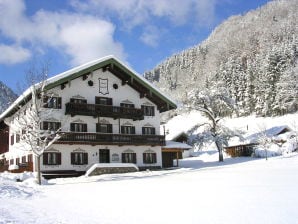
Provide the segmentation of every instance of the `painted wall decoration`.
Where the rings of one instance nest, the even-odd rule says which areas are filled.
[[[103,94],[104,95],[109,94],[108,85],[108,79],[103,79],[99,78],[99,93]]]

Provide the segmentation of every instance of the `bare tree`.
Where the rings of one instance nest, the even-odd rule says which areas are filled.
[[[19,142],[18,146],[20,149],[29,151],[33,153],[37,160],[37,173],[38,183],[41,184],[41,174],[40,165],[41,157],[44,151],[51,147],[61,136],[58,132],[61,130],[61,126],[53,130],[43,130],[42,126],[42,122],[46,120],[52,116],[52,110],[44,108],[53,98],[47,94],[46,87],[47,83],[46,79],[47,69],[43,68],[40,72],[36,72],[35,68],[33,68],[27,72],[27,82],[32,85],[22,94],[23,102],[21,102],[17,112],[14,116],[13,123],[11,119],[5,121],[10,127],[12,131],[16,133],[19,137]],[[35,81],[39,81],[37,85]]]
[[[227,140],[229,136],[226,128],[221,125],[220,124],[221,117],[228,115],[227,112],[233,113],[232,112],[234,108],[234,104],[229,95],[223,87],[213,91],[211,90],[201,90],[189,93],[189,100],[188,105],[191,105],[189,109],[192,109],[200,111],[206,116],[209,121],[207,124],[210,135],[216,146],[219,153],[219,161],[222,162],[223,160],[223,145],[227,145]]]

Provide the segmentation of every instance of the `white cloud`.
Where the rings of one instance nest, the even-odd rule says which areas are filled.
[[[14,64],[19,63],[25,61],[31,57],[31,55],[30,51],[19,46],[12,46],[4,45],[0,44],[0,64]]]
[[[141,41],[146,44],[153,47],[157,47],[158,46],[159,38],[160,40],[161,31],[156,28],[158,27],[153,26],[149,26],[145,28],[143,33],[142,34],[140,38]]]
[[[71,59],[71,64],[76,65],[104,56],[113,54],[124,61],[126,57],[122,45],[114,40],[115,26],[111,23],[94,16],[90,16],[86,14],[78,13],[56,12],[52,12],[41,10],[30,17],[26,16],[25,12],[26,8],[23,0],[17,0],[13,1],[7,0],[0,0],[0,12],[1,16],[0,25],[0,32],[20,45],[24,43],[30,43],[37,48],[53,48],[68,55]],[[26,50],[23,54],[24,55],[30,51]],[[15,63],[19,62],[17,59]]]

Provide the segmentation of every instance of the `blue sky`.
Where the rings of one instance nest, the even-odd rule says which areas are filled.
[[[270,0],[152,0],[53,0],[49,1],[31,0],[0,0],[0,80],[17,92],[17,83],[24,83],[24,77],[27,70],[34,65],[38,65],[46,63],[49,65],[49,76],[53,76],[81,64],[104,56],[113,54],[141,74],[157,65],[161,61],[175,53],[195,45],[206,39],[215,27],[231,15],[242,14],[265,4]]]

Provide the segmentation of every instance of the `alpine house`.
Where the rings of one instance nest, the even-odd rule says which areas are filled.
[[[108,56],[72,69],[46,80],[45,85],[46,95],[38,98],[43,104],[43,112],[51,114],[39,124],[41,130],[61,133],[61,137],[41,154],[40,169],[43,174],[82,173],[95,163],[134,163],[140,168],[162,168],[162,158],[161,147],[165,145],[165,136],[160,134],[160,113],[176,108],[176,104],[170,99],[161,93],[146,80],[113,56]],[[0,116],[0,125],[3,135],[8,139],[1,142],[2,152],[0,158],[2,167],[9,169],[16,173],[24,170],[37,171],[37,157],[32,154],[32,150],[28,149],[22,142],[21,135],[27,132],[24,128],[20,129],[13,127],[18,118],[28,116],[28,111],[32,105],[32,93],[29,88],[5,111]]]

